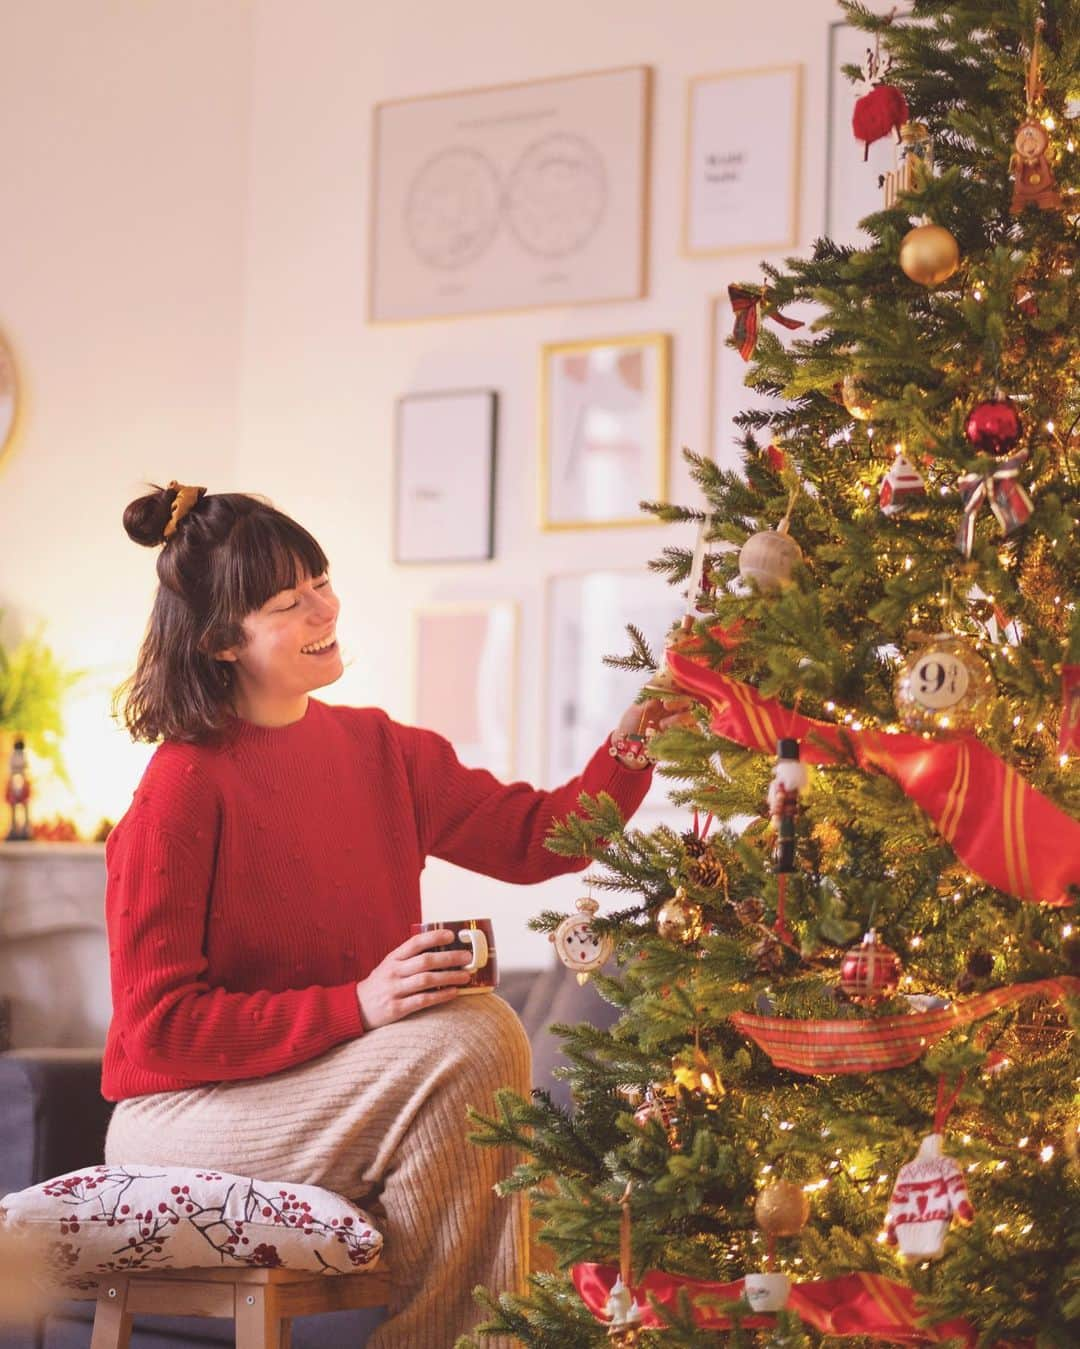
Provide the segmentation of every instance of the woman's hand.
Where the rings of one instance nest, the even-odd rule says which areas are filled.
[[[459,987],[466,985],[473,976],[460,968],[472,960],[471,952],[457,948],[450,950],[439,949],[455,939],[452,931],[442,929],[414,935],[390,952],[370,974],[355,986],[364,1030],[371,1030],[398,1020],[420,1010],[455,998]]]
[[[632,704],[623,715],[611,737],[613,744],[628,735],[645,734],[650,727],[659,732],[676,727],[696,728],[697,722],[691,710],[694,699],[684,697],[663,699],[651,699],[643,703]],[[618,761],[631,768],[641,768],[641,763],[632,763],[622,755],[617,755]]]

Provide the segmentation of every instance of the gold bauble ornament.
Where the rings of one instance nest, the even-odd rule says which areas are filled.
[[[846,374],[843,378],[841,385],[841,396],[844,407],[854,419],[864,421],[872,420],[876,406],[856,377],[851,374]]]
[[[788,533],[788,521],[786,516],[774,530],[761,531],[750,536],[740,550],[738,564],[740,576],[745,580],[755,582],[762,594],[774,594],[790,583],[793,569],[802,556],[800,547]]]
[[[995,682],[990,670],[969,639],[948,634],[937,634],[906,658],[899,671],[895,685],[894,698],[900,720],[907,729],[915,731],[957,730],[974,728],[983,716],[995,692]]]
[[[716,1099],[725,1095],[726,1091],[715,1067],[706,1054],[699,1048],[695,1048],[692,1062],[688,1064],[678,1059],[673,1061],[672,1072],[675,1083],[687,1091],[700,1093],[706,1097]]]
[[[755,1203],[755,1218],[759,1227],[769,1237],[787,1237],[797,1235],[805,1226],[809,1218],[810,1209],[808,1198],[801,1186],[791,1181],[779,1180],[766,1185],[759,1193]]]
[[[656,921],[656,928],[659,935],[667,940],[689,943],[697,939],[701,935],[702,921],[702,908],[687,897],[684,889],[680,886],[673,897],[665,901],[657,912]]]
[[[899,263],[905,274],[916,283],[929,287],[940,284],[949,278],[957,269],[960,259],[959,246],[950,231],[940,225],[924,224],[911,229],[901,241],[899,252]]]

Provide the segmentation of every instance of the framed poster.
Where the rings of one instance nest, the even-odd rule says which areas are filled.
[[[662,658],[666,636],[684,609],[679,588],[670,586],[664,578],[643,568],[639,570],[606,570],[549,577],[546,590],[547,617],[545,715],[547,759],[545,769],[548,785],[557,786],[579,773],[637,695],[646,678],[642,673],[611,668],[603,663],[604,656],[625,654],[631,649],[625,626],[630,622],[641,630],[658,661]],[[666,809],[670,783],[656,775],[642,809]]]
[[[651,70],[644,65],[382,103],[375,106],[368,318],[373,322],[406,321],[554,305],[639,298],[646,293],[646,238]]]
[[[873,50],[874,37],[841,21],[830,24],[828,53],[827,161],[825,235],[838,244],[861,248],[869,246],[871,239],[858,225],[861,219],[884,208],[882,178],[898,168],[898,148],[895,135],[884,137],[869,146],[864,160],[864,146],[854,137],[852,118],[855,101],[868,87],[864,84],[854,84],[843,73],[843,66],[859,66],[865,71],[868,52]]]
[[[396,412],[394,561],[401,563],[425,563],[488,560],[494,556],[495,460],[497,428],[497,394],[491,390],[467,390],[406,395],[398,399]]]
[[[670,338],[663,333],[636,336],[549,344],[541,352],[540,521],[543,530],[657,524],[655,517],[640,513],[641,499],[661,499],[667,496],[670,411]]]
[[[692,256],[707,256],[751,249],[767,253],[797,244],[801,125],[801,66],[791,66],[730,72],[698,77],[690,81],[687,119],[683,221],[683,252]]]
[[[750,366],[727,341],[734,329],[734,316],[727,292],[710,298],[708,313],[708,357],[707,442],[710,456],[720,467],[731,470],[741,470],[741,451],[738,445],[745,433],[735,422],[736,415],[754,410],[777,411],[784,405],[784,401],[759,392],[744,382]],[[770,332],[775,333],[786,346],[794,340],[810,338],[810,323],[823,312],[819,306],[806,302],[784,306],[784,315],[803,321],[804,327],[793,330],[764,321]]]
[[[414,724],[443,734],[453,745],[460,760],[469,767],[484,767],[505,781],[514,772],[517,608],[511,601],[494,601],[485,603],[427,606],[414,612]]]

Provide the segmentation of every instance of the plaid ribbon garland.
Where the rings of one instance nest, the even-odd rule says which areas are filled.
[[[745,361],[749,361],[756,346],[759,326],[759,308],[765,317],[793,331],[804,326],[803,321],[791,319],[767,307],[767,294],[762,288],[752,289],[732,284],[728,288],[730,301],[734,315],[734,336],[740,356]]]
[[[952,1030],[972,1024],[998,1010],[1038,996],[1059,1002],[1068,997],[1080,997],[1080,978],[1073,975],[998,988],[935,1011],[905,1013],[883,1018],[855,1020],[801,1020],[739,1012],[729,1018],[736,1029],[763,1050],[777,1067],[807,1076],[855,1075],[909,1066]]]
[[[934,741],[912,734],[890,734],[874,730],[854,731],[812,719],[765,698],[751,686],[669,649],[666,661],[680,692],[692,695],[711,707],[710,729],[741,746],[772,754],[782,735],[799,739],[804,762],[823,764],[846,763],[889,776],[928,816],[939,833],[971,871],[994,887],[1023,900],[1059,906],[1071,905],[1080,892],[1080,823],[1063,812],[971,734]]]
[[[988,504],[1004,535],[1009,535],[1024,525],[1030,517],[1034,508],[1031,497],[1018,479],[1019,471],[1029,457],[1027,451],[1022,451],[1004,462],[992,473],[967,473],[960,478],[957,485],[963,504],[963,513],[956,533],[956,547],[969,559],[972,550],[976,518],[984,503]]]

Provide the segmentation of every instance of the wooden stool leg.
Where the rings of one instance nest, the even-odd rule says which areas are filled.
[[[91,1349],[128,1349],[132,1327],[132,1317],[127,1313],[128,1281],[126,1276],[102,1282],[97,1299],[91,1343]]]
[[[291,1328],[288,1320],[283,1321],[274,1286],[242,1285],[236,1288],[235,1339],[236,1349],[287,1349],[291,1335]]]

